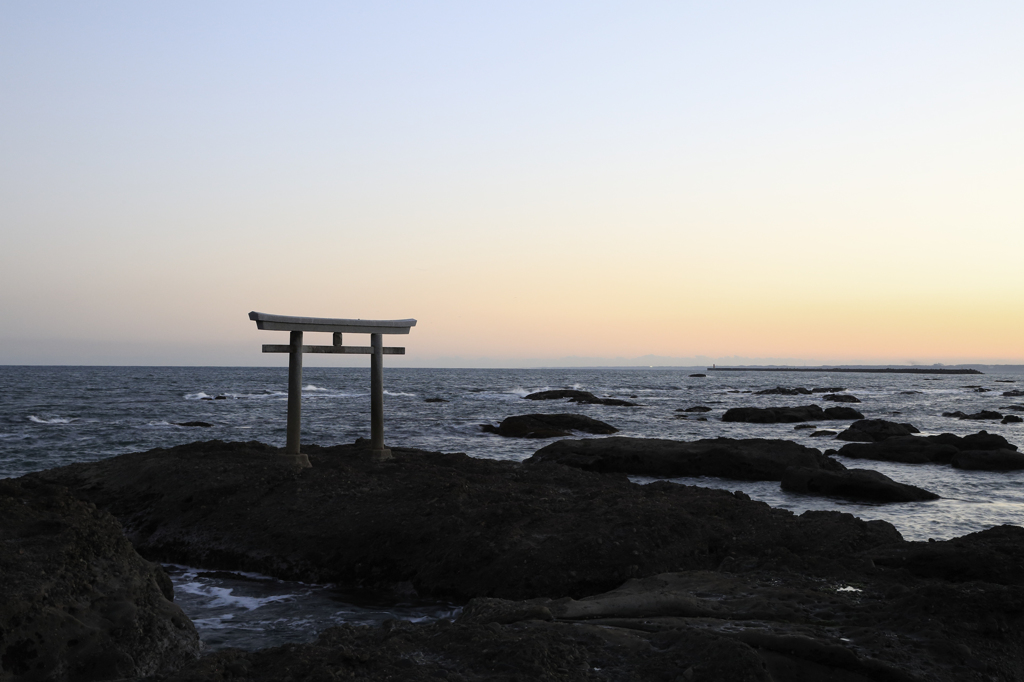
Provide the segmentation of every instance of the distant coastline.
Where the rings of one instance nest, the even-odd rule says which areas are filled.
[[[813,368],[801,367],[709,367],[706,371],[759,372],[817,372],[840,373],[883,373],[906,374],[933,374],[956,375],[979,375],[984,373],[978,369],[928,368],[846,368],[824,367]]]

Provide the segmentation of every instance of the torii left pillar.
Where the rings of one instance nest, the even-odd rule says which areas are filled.
[[[263,344],[263,352],[288,352],[289,358],[288,400],[285,455],[301,467],[311,467],[307,456],[301,452],[301,420],[302,354],[307,352],[322,353],[371,354],[371,458],[378,461],[392,458],[384,443],[383,420],[383,354],[404,354],[405,349],[401,347],[383,347],[382,334],[407,334],[416,323],[415,319],[395,320],[358,320],[334,318],[313,318],[273,315],[250,311],[249,317],[256,322],[259,329],[290,331],[289,345]],[[303,331],[329,332],[333,334],[333,343],[329,346],[303,345]],[[371,338],[371,346],[342,346],[342,333],[369,333]]]

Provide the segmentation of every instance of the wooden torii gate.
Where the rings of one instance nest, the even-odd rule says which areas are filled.
[[[310,467],[308,457],[300,452],[302,369],[302,353],[367,354],[371,355],[371,449],[373,458],[379,460],[391,459],[391,451],[384,447],[383,420],[383,354],[405,355],[405,347],[383,347],[382,334],[409,334],[411,327],[416,325],[416,319],[392,320],[372,320],[302,317],[266,314],[253,311],[249,313],[249,319],[255,321],[259,330],[290,331],[289,344],[263,344],[263,353],[289,353],[289,365],[286,454],[293,456],[300,466]],[[333,345],[303,345],[303,335],[305,331],[333,333]],[[343,333],[370,333],[371,346],[342,346]]]

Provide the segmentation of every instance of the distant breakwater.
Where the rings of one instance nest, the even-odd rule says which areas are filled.
[[[711,367],[707,371],[759,372],[817,372],[840,373],[870,373],[893,374],[933,374],[956,375],[979,375],[984,373],[975,369],[927,368],[829,368],[825,367],[815,368],[793,367]]]

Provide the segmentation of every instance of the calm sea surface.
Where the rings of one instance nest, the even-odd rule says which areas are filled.
[[[496,424],[511,414],[574,412],[600,419],[620,429],[619,435],[686,440],[723,436],[737,438],[784,438],[824,450],[843,443],[810,436],[811,430],[795,431],[792,424],[758,425],[720,422],[721,414],[730,407],[821,404],[822,395],[758,396],[748,392],[775,387],[843,387],[863,402],[854,406],[868,417],[914,423],[924,434],[951,433],[964,435],[984,429],[1024,448],[1024,425],[943,418],[943,412],[988,410],[1024,416],[1024,397],[1003,397],[1003,392],[1024,388],[1024,374],[932,375],[835,373],[725,372],[690,378],[697,369],[590,369],[539,370],[385,369],[386,440],[389,444],[468,454],[475,457],[522,461],[550,440],[508,439],[479,431],[482,423]],[[284,446],[287,368],[37,367],[0,366],[0,478],[80,462],[200,440],[259,441]],[[197,568],[171,567],[178,601],[197,624],[207,645],[253,648],[310,639],[317,630],[339,622],[378,622],[386,618],[429,619],[451,616],[452,606],[420,600],[395,601],[373,595],[341,594],[329,586],[310,586],[251,576],[242,581],[204,575]],[[773,482],[744,482],[710,478],[674,479],[690,484],[745,491],[753,498],[799,513],[811,509],[838,509],[866,519],[884,519],[894,524],[907,539],[946,539],[1004,523],[1024,525],[1024,472],[1001,473],[960,471],[947,466],[895,464],[838,458],[851,468],[870,468],[941,495],[940,501],[902,504],[865,504],[785,493]],[[369,436],[369,369],[304,368],[303,442],[329,445]],[[631,408],[522,400],[527,393],[554,388],[578,388],[602,396],[631,399],[644,407]],[[676,410],[697,405],[712,407],[712,412],[683,419]],[[211,423],[209,428],[177,426],[190,420]],[[820,427],[842,429],[846,422],[820,422]],[[441,398],[449,402],[424,402],[428,398]]]

